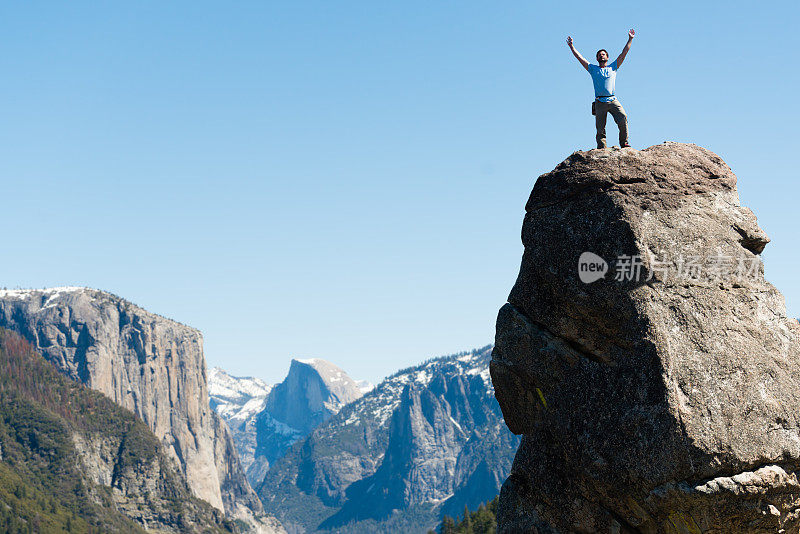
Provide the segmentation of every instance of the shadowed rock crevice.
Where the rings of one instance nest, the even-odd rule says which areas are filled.
[[[500,494],[499,521],[500,532],[774,532],[799,528],[800,490],[796,476],[800,458],[800,325],[786,317],[782,295],[766,281],[759,255],[769,241],[750,210],[739,205],[735,176],[719,157],[695,145],[667,143],[644,150],[595,150],[576,153],[537,180],[527,204],[522,236],[525,249],[517,281],[499,315],[491,371],[496,395],[511,431],[524,434],[511,473]],[[580,281],[577,262],[583,252],[591,252],[609,263],[607,275],[589,283]],[[639,270],[628,277],[620,267],[633,256],[640,259]],[[697,273],[686,269],[687,259],[701,266]]]

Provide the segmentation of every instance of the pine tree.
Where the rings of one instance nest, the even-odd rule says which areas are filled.
[[[471,516],[470,512],[467,506],[465,504],[464,511],[464,518],[460,526],[460,531],[464,534],[474,534]]]

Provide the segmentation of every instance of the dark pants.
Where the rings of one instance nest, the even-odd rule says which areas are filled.
[[[597,131],[596,138],[598,148],[606,148],[606,134],[605,130],[607,117],[607,112],[611,114],[619,129],[619,141],[621,147],[628,145],[628,138],[627,117],[624,109],[617,99],[611,102],[595,101],[596,119],[596,127]]]

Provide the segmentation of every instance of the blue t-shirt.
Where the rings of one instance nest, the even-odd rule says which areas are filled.
[[[601,67],[593,64],[588,64],[588,71],[592,78],[594,87],[595,95],[597,99],[603,102],[610,102],[615,100],[614,96],[616,72],[618,68],[616,60],[605,67]]]

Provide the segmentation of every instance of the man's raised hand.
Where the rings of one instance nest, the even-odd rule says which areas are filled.
[[[576,58],[587,71],[588,69],[588,63],[573,46],[573,41],[571,36],[567,36],[567,43],[571,51]]]
[[[628,35],[628,40],[621,53],[616,60],[617,67],[621,66],[627,54],[630,49],[635,35],[635,30],[630,28]]]

